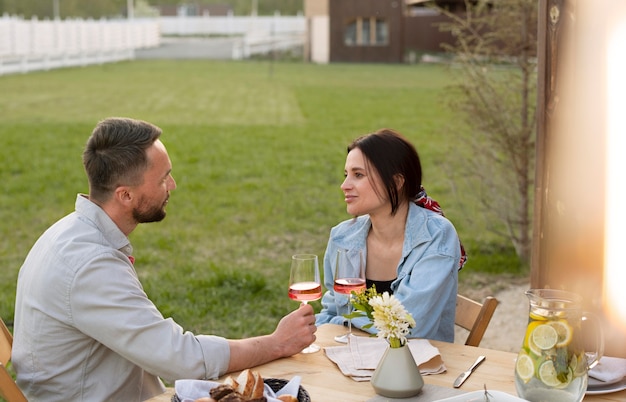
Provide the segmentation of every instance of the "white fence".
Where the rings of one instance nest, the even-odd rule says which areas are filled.
[[[3,16],[0,20],[0,75],[14,73],[24,73],[30,71],[110,62],[133,59],[135,49],[159,46],[160,36],[158,24],[155,20],[53,20],[25,20],[15,17]]]
[[[266,54],[272,52],[304,47],[306,36],[306,18],[302,16],[282,16],[277,14],[273,16],[227,16],[223,17],[217,16],[188,16],[162,17],[158,18],[160,30],[163,35],[190,36],[208,36],[215,35],[240,36],[233,46],[232,53],[232,59],[244,59],[256,54]]]
[[[232,51],[232,58],[236,60],[249,58],[250,56],[262,54],[269,54],[276,51],[285,51],[299,48],[303,49],[306,37],[305,33],[296,33],[270,34],[259,32],[252,32],[247,34],[241,39],[234,44]]]
[[[136,49],[159,47],[162,35],[181,36],[216,36],[220,35],[238,37],[232,51],[232,58],[237,59],[246,58],[254,54],[264,53],[304,46],[306,35],[306,19],[302,16],[228,16],[224,17],[194,16],[161,17],[157,18],[124,20],[32,20],[6,16],[0,17],[0,75],[74,66],[80,66],[133,59]]]
[[[284,16],[276,15],[274,16],[227,16],[223,17],[217,16],[191,16],[159,17],[158,19],[160,30],[163,35],[178,35],[182,36],[197,35],[249,35],[259,31],[267,36],[271,35],[278,36],[283,35],[304,34],[306,31],[306,18],[302,16]]]

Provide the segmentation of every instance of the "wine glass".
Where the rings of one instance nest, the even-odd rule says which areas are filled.
[[[336,261],[333,290],[337,293],[348,295],[349,299],[347,305],[349,315],[352,311],[352,292],[360,292],[364,291],[366,287],[365,270],[365,263],[364,254],[362,250],[350,253],[349,250],[339,249],[336,256]],[[336,336],[335,341],[342,343],[348,343],[349,338],[352,334],[351,318],[348,318],[348,329],[346,334]]]
[[[318,259],[317,255],[311,254],[297,254],[292,256],[288,296],[293,300],[299,301],[306,304],[310,301],[319,300],[322,295],[322,290],[320,278]],[[302,350],[302,353],[313,353],[321,350],[318,345],[312,344]]]

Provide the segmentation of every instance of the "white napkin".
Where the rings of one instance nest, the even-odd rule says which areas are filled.
[[[350,338],[350,346],[342,346],[326,347],[325,351],[330,360],[337,364],[343,374],[350,377],[356,381],[369,381],[374,371],[388,346],[388,344],[384,339],[369,337],[355,337]],[[424,339],[410,339],[408,343],[411,352],[419,368],[422,375],[429,375],[442,373],[447,370],[437,348],[431,345],[429,341]]]
[[[181,401],[182,402],[192,402],[201,397],[205,397],[209,396],[209,391],[213,388],[221,384],[222,383],[202,380],[177,380],[175,383],[175,392]],[[268,402],[282,402],[276,398],[284,394],[289,394],[297,397],[301,381],[301,376],[294,376],[286,385],[275,393],[268,384],[264,384],[265,389],[264,394]]]
[[[600,360],[598,364],[589,371],[588,375],[600,381],[613,383],[620,380],[626,376],[626,359],[622,358],[604,356]]]

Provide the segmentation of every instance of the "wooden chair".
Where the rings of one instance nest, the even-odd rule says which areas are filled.
[[[12,335],[2,320],[0,318],[0,395],[8,402],[27,402],[27,400],[20,389],[18,387],[6,367],[11,358],[11,354],[13,338]]]
[[[484,300],[482,304],[457,293],[455,324],[469,331],[465,345],[474,346],[479,346],[480,343],[493,315],[498,304],[497,299],[491,296],[487,296]]]

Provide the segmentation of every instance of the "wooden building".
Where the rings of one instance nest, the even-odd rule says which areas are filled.
[[[437,23],[443,22],[446,18],[426,5],[435,2],[426,0],[305,0],[305,13],[308,31],[306,56],[308,60],[319,63],[344,62],[402,63],[411,60],[415,55],[430,52],[442,52],[441,43],[452,42],[451,34],[439,31]],[[463,1],[450,0],[445,2],[452,10],[457,9]],[[444,3],[438,0],[437,4]]]

